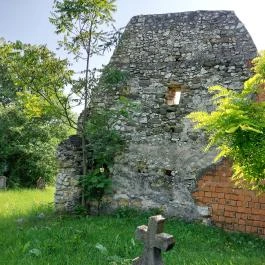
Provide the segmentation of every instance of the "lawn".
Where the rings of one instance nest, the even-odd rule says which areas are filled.
[[[106,265],[121,265],[130,264],[130,260],[140,254],[142,248],[140,244],[134,240],[134,232],[137,226],[147,223],[147,216],[143,214],[141,216],[133,215],[130,211],[122,210],[114,216],[86,217],[59,216],[54,214],[52,206],[53,189],[49,188],[45,192],[33,190],[7,191],[0,192],[0,265]],[[164,255],[165,265],[233,265],[237,264],[244,265],[265,264],[265,241],[256,237],[237,233],[228,233],[216,228],[193,223],[188,223],[178,220],[167,220],[165,230],[176,238],[176,246],[170,251]]]

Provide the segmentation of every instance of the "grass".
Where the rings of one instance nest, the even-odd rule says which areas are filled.
[[[147,223],[147,215],[135,215],[132,211],[122,210],[116,216],[82,217],[58,216],[53,213],[52,204],[53,188],[44,191],[28,190],[0,192],[0,265],[105,265],[121,265],[130,264],[130,260],[141,253],[142,246],[134,240],[134,232],[137,226]],[[256,237],[238,233],[228,233],[216,228],[193,223],[188,223],[178,220],[168,220],[165,229],[167,233],[173,234],[176,239],[176,246],[170,251],[164,254],[164,260],[166,265],[259,265],[265,264],[265,241]]]

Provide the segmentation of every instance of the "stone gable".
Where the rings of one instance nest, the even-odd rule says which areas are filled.
[[[220,85],[237,90],[241,88],[243,83],[250,75],[249,63],[257,54],[256,48],[249,34],[244,26],[232,11],[194,11],[180,13],[156,15],[147,15],[133,17],[127,26],[119,43],[110,61],[110,66],[127,71],[130,75],[126,86],[108,92],[98,89],[92,96],[91,110],[104,107],[115,107],[113,99],[123,95],[138,103],[140,107],[134,114],[132,121],[126,124],[121,121],[117,124],[117,128],[126,139],[127,147],[123,154],[117,158],[112,172],[114,194],[112,199],[111,208],[124,205],[140,207],[144,209],[157,207],[162,208],[167,215],[183,217],[189,219],[200,218],[200,210],[194,201],[192,195],[199,177],[212,163],[215,152],[204,153],[203,148],[206,142],[205,137],[202,133],[194,132],[191,123],[184,117],[192,111],[212,109],[208,88],[213,85]],[[75,188],[70,185],[65,185],[63,190],[57,180],[57,204],[58,208],[64,209],[65,195]],[[71,183],[71,181],[65,182],[59,174],[61,183]],[[64,168],[64,176],[67,175]]]

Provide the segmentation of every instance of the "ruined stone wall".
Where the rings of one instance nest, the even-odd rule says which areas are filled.
[[[77,136],[70,136],[67,140],[63,141],[58,147],[57,151],[57,155],[59,166],[59,172],[57,175],[56,181],[55,204],[57,211],[72,211],[79,202],[80,192],[79,181],[79,177],[82,171],[82,160],[81,139]]]
[[[129,79],[126,86],[116,87],[107,90],[99,89],[93,92],[91,110],[115,107],[114,101],[123,95],[138,103],[139,107],[129,122],[117,121],[116,127],[126,140],[126,148],[123,154],[116,158],[115,166],[111,169],[113,184],[113,199],[110,207],[122,206],[126,205],[144,208],[162,207],[166,214],[190,219],[201,217],[207,209],[197,206],[192,195],[196,185],[197,179],[205,169],[213,163],[214,152],[206,153],[202,151],[206,143],[204,134],[193,131],[192,124],[184,117],[192,111],[205,110],[213,110],[207,88],[213,85],[222,85],[237,90],[242,87],[242,82],[248,78],[250,74],[248,65],[251,59],[256,56],[256,49],[248,32],[233,12],[229,11],[196,11],[171,14],[138,16],[132,18],[126,28],[121,40],[110,61],[110,66],[129,72]],[[181,92],[179,105],[168,105],[167,100],[172,91],[170,89]]]
[[[196,185],[196,180],[202,170],[212,164],[214,153],[204,153],[205,139],[203,134],[194,132],[190,123],[185,117],[192,111],[213,109],[207,89],[213,85],[221,85],[235,89],[241,89],[243,81],[249,77],[249,61],[256,56],[256,49],[246,29],[232,11],[197,11],[172,14],[139,16],[132,18],[125,31],[121,41],[111,59],[110,65],[129,72],[130,77],[127,87],[108,93],[98,93],[93,96],[93,107],[112,106],[111,98],[117,98],[121,95],[125,95],[132,100],[139,103],[140,107],[129,124],[120,123],[117,127],[127,139],[127,148],[123,155],[117,158],[113,170],[114,206],[123,205],[137,206],[142,208],[161,207],[168,215],[189,218],[198,218],[202,209],[197,207],[191,194]],[[181,92],[179,105],[166,105],[166,98],[168,88],[176,86]]]

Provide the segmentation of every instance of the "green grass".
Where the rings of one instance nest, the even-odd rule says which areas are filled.
[[[7,265],[114,265],[131,264],[127,261],[140,254],[142,246],[134,240],[134,232],[137,226],[147,223],[147,216],[131,216],[130,218],[113,216],[83,217],[58,216],[54,214],[51,203],[53,195],[53,188],[46,191],[25,190],[8,192],[0,192],[0,265]],[[176,246],[170,251],[164,254],[165,265],[242,265],[265,264],[265,241],[255,237],[237,233],[228,233],[216,228],[193,223],[187,223],[177,220],[167,220],[165,229],[167,233],[173,234],[176,239]]]

